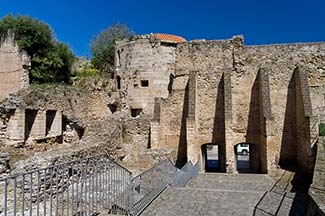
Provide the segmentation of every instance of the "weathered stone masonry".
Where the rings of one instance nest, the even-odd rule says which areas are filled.
[[[154,97],[158,97],[167,98],[169,93],[168,87],[174,67],[176,43],[172,41],[165,41],[165,44],[160,45],[160,41],[153,37],[148,36],[148,37],[139,37],[136,42],[121,42],[117,47],[115,62],[116,73],[116,77],[119,82],[117,86],[121,91],[125,91],[131,111],[138,109],[140,114],[142,110],[147,113],[153,113],[154,101]]]
[[[2,129],[5,135],[0,141],[5,142],[6,145],[23,146],[27,140],[41,140],[43,139],[62,136],[62,112],[58,110],[38,110],[26,109],[19,107],[15,109],[13,109],[9,112],[7,118],[6,123]]]
[[[18,90],[27,88],[29,85],[29,69],[31,65],[30,59],[26,52],[19,49],[14,37],[13,33],[9,31],[8,34],[0,38],[0,78],[1,82],[0,89],[0,101],[6,98],[11,93],[17,92]]]
[[[177,42],[176,45],[165,47],[161,40],[155,40],[154,46],[152,42],[153,34],[132,41],[119,44],[117,50],[119,58],[116,76],[120,77],[121,91],[126,92],[129,99],[129,109],[135,107],[152,116],[150,140],[152,148],[172,148],[176,153],[175,161],[181,164],[189,160],[195,161],[202,160],[201,146],[205,144],[217,144],[219,148],[220,171],[231,172],[237,172],[236,159],[234,147],[240,143],[251,143],[251,151],[250,158],[252,171],[260,173],[272,173],[280,167],[285,169],[294,170],[301,169],[308,173],[312,172],[313,162],[315,156],[311,148],[314,134],[317,128],[313,127],[315,120],[324,114],[325,48],[325,43],[288,44],[264,46],[244,46],[243,37],[235,37],[229,40]],[[141,79],[149,79],[149,88],[139,88],[131,82],[137,82]],[[151,86],[151,83],[159,83],[159,78],[163,84]]]

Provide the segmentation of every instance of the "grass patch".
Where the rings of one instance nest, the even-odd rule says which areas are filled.
[[[32,90],[44,90],[56,88],[62,88],[73,89],[76,87],[70,84],[64,83],[43,83],[41,84],[32,84],[28,87]]]
[[[93,68],[84,68],[84,69],[77,71],[76,72],[76,77],[79,78],[92,78],[96,79],[100,78],[100,75],[98,70]]]
[[[29,90],[31,90],[31,92],[42,92],[42,93],[50,91],[51,93],[53,90],[64,91],[80,91],[80,87],[79,89],[78,86],[70,85],[72,84],[60,83],[44,83],[42,84],[32,84],[29,86]]]

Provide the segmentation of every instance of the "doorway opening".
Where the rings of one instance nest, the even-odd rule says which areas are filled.
[[[249,173],[254,171],[252,169],[251,156],[252,158],[251,149],[252,148],[251,144],[245,143],[241,143],[236,145],[235,145],[234,149],[236,158],[237,170],[239,173]]]
[[[212,143],[208,143],[201,146],[202,154],[202,158],[205,172],[219,172],[220,170],[219,148],[220,147],[216,144]]]

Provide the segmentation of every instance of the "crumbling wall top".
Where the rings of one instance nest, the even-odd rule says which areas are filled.
[[[186,42],[186,39],[180,36],[170,34],[160,33],[152,33],[150,34],[136,35],[128,39],[125,39],[117,42],[118,45],[122,45],[128,43],[143,39],[147,39],[151,41],[158,41],[172,43],[181,43]]]
[[[0,88],[0,100],[6,98],[10,93],[17,92],[18,90],[27,88],[29,85],[29,69],[31,65],[31,61],[29,56],[25,51],[20,49],[15,39],[15,35],[13,31],[9,30],[7,33],[0,36],[0,78],[2,81]]]

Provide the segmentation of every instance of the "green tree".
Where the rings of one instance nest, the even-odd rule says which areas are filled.
[[[94,67],[99,70],[102,74],[106,74],[111,76],[113,74],[114,58],[114,53],[116,41],[131,37],[135,34],[126,24],[117,23],[107,28],[98,34],[91,42],[91,47],[92,57],[91,61]]]
[[[31,82],[36,82],[40,83],[49,82],[68,82],[71,71],[71,67],[73,63],[74,56],[68,46],[55,40],[52,29],[46,24],[28,16],[20,16],[15,17],[12,15],[7,15],[0,20],[0,34],[3,36],[7,34],[8,30],[14,31],[16,41],[20,48],[26,51],[31,57],[31,69],[30,78]]]

